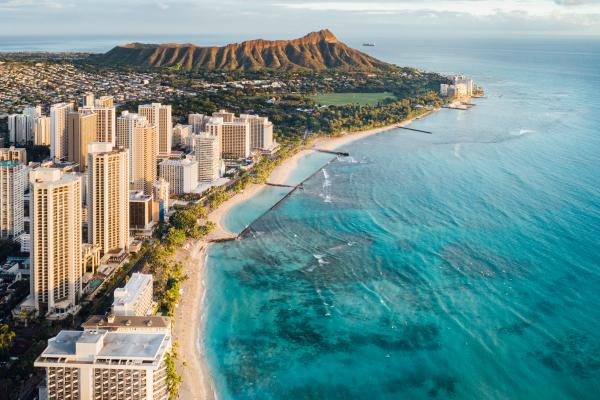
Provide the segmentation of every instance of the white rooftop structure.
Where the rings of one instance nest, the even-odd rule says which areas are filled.
[[[152,275],[148,274],[133,273],[124,288],[118,288],[114,291],[113,312],[116,315],[125,316],[123,315],[140,316],[152,315],[153,305],[152,299],[153,291],[153,282]]]

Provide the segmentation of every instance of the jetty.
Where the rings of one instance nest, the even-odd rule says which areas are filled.
[[[434,134],[430,131],[429,131],[418,129],[401,126],[399,126],[398,129],[402,129],[412,131],[429,134]]]
[[[300,187],[302,185],[293,185],[281,184],[266,182],[265,185],[274,187],[278,187],[295,189]]]
[[[326,153],[335,155],[340,156],[346,156],[344,157],[350,156],[350,153],[346,152],[334,151],[322,149],[315,148],[314,150],[322,153]]]

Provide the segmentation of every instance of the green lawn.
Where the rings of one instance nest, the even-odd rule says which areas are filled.
[[[353,104],[366,105],[375,105],[379,102],[387,98],[394,98],[393,93],[387,92],[380,92],[378,93],[328,93],[310,96],[310,98],[320,105],[330,105],[337,106]]]

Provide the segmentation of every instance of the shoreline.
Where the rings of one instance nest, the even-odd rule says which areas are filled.
[[[251,199],[268,185],[262,184],[251,184],[242,192],[235,195],[209,214],[208,219],[216,224],[215,229],[205,239],[187,242],[185,247],[177,251],[175,260],[182,263],[184,271],[189,278],[182,283],[181,291],[183,295],[176,309],[173,331],[173,338],[178,344],[177,370],[182,379],[178,399],[187,400],[217,400],[213,379],[203,348],[206,284],[207,252],[212,240],[226,238],[235,238],[237,234],[229,231],[224,225],[224,219],[232,208]],[[337,137],[320,137],[311,143],[310,147],[302,149],[275,168],[269,177],[269,182],[277,184],[285,184],[287,179],[299,164],[302,157],[319,149],[334,150],[342,146],[373,135],[408,125],[415,120],[423,118],[439,110],[434,110],[399,123],[361,131],[347,133]]]
[[[274,169],[269,177],[269,182],[276,184],[285,184],[288,177],[297,167],[302,157],[319,149],[333,151],[344,145],[346,145],[370,136],[408,125],[416,120],[424,118],[440,110],[436,109],[423,114],[398,123],[356,132],[348,132],[340,136],[323,136],[316,139],[307,147],[303,149],[284,161]],[[268,186],[264,184],[250,184],[241,192],[235,195],[226,201],[210,213],[208,219],[215,223],[215,228],[209,236],[210,239],[229,237],[235,237],[238,233],[230,231],[225,225],[225,219],[230,211],[238,205],[251,199]]]

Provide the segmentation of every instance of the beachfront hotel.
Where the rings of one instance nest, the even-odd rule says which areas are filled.
[[[38,314],[61,318],[78,310],[78,305],[82,291],[82,260],[81,245],[82,241],[81,222],[82,217],[81,194],[81,178],[73,173],[66,173],[57,168],[39,168],[29,172],[31,201],[30,199],[31,270],[30,293],[32,306]]]
[[[129,246],[129,207],[128,150],[122,149],[114,149],[111,142],[97,142],[89,145],[88,152],[87,200],[88,210],[88,243],[99,247],[102,255],[112,254],[117,255],[126,251]]]
[[[250,123],[250,146],[252,150],[258,149],[261,150],[271,150],[274,148],[273,133],[273,125],[271,121],[269,121],[268,117],[261,117],[257,115],[241,114],[237,120]]]
[[[152,315],[154,310],[153,295],[153,278],[151,274],[133,273],[124,287],[115,289],[114,294],[114,300],[112,306],[112,313],[117,316],[147,316]]]
[[[74,107],[72,103],[59,103],[51,106],[50,111],[50,156],[54,159],[62,159],[67,157],[67,119],[68,113],[73,111]]]
[[[222,163],[220,151],[220,142],[219,137],[206,132],[193,136],[193,146],[195,153],[195,157],[198,163],[198,181],[203,182],[213,182],[220,178],[221,163]]]
[[[226,158],[237,159],[250,157],[250,153],[251,149],[250,144],[250,124],[247,122],[238,121],[240,122],[224,122],[222,125],[222,137],[221,146],[222,158]]]
[[[11,160],[0,161],[0,238],[15,238],[24,232],[24,196],[27,183],[27,167],[17,161]]]
[[[198,183],[198,161],[187,159],[182,159],[180,160],[163,160],[159,165],[159,176],[168,182],[171,193],[179,195],[192,192],[196,187]]]
[[[96,141],[97,133],[97,114],[90,110],[81,110],[76,112],[75,111],[67,113],[67,160],[76,164],[76,169],[81,172],[86,172],[88,145]]]
[[[150,104],[140,105],[138,108],[138,114],[145,117],[149,122],[151,124],[155,125],[157,130],[157,153],[163,153],[167,154],[171,152],[172,146],[173,127],[172,122],[172,109],[170,105],[163,105],[160,103],[154,103]]]
[[[46,369],[46,383],[45,392],[47,400],[85,400],[90,399],[165,400],[169,399],[166,371],[166,358],[173,346],[169,328],[157,330],[153,328],[151,322],[148,330],[143,329],[151,319],[135,320],[137,331],[127,331],[133,324],[132,318],[124,323],[126,329],[93,329],[81,331],[63,330],[55,337],[48,340],[48,345],[35,362],[33,366]]]

